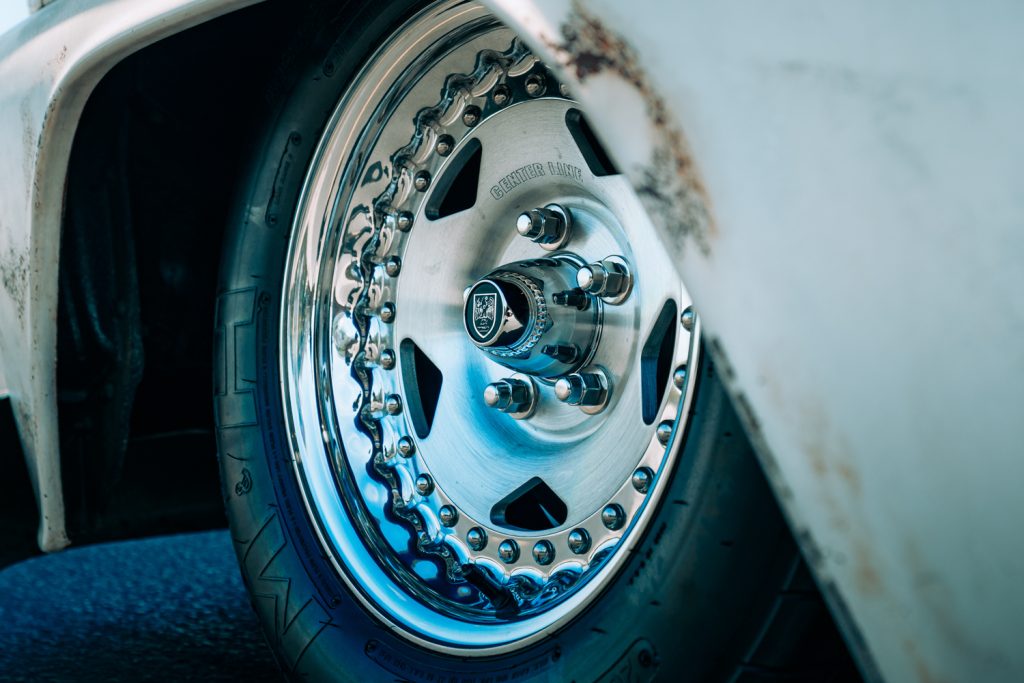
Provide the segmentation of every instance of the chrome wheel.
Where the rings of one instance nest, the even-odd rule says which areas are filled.
[[[604,154],[569,94],[516,37],[475,4],[443,2],[423,11],[391,36],[344,95],[321,138],[303,190],[287,256],[280,339],[285,421],[303,494],[323,545],[351,590],[367,608],[407,637],[446,652],[494,653],[525,645],[564,624],[600,592],[644,530],[671,473],[694,389],[687,368],[697,362],[699,323],[638,199]]]

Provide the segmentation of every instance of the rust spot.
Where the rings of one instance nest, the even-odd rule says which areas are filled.
[[[641,66],[636,52],[626,40],[611,30],[599,19],[588,12],[581,0],[573,0],[570,18],[561,28],[564,43],[550,46],[563,55],[565,67],[574,72],[581,83],[598,74],[612,73],[635,88],[645,103],[648,116],[661,143],[655,146],[650,162],[632,177],[638,194],[648,210],[669,232],[677,237],[680,248],[689,237],[705,257],[710,255],[710,241],[715,237],[717,230],[710,211],[710,200],[703,182],[696,171],[689,145],[682,131],[672,124],[666,103],[657,93],[646,73]]]
[[[28,260],[26,254],[16,252],[12,249],[8,249],[8,251],[0,257],[0,285],[8,294],[15,306],[16,313],[19,321],[23,321],[27,296],[28,272]]]

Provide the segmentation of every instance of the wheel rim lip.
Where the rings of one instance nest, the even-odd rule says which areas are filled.
[[[367,546],[369,540],[358,530],[359,506],[343,495],[351,484],[340,480],[331,455],[345,452],[341,439],[324,428],[337,420],[322,418],[324,408],[316,391],[308,390],[318,386],[317,348],[322,342],[322,326],[304,324],[322,317],[316,312],[326,305],[320,285],[323,263],[303,261],[316,234],[317,216],[324,215],[324,206],[333,206],[342,186],[339,178],[347,169],[343,163],[331,164],[332,150],[337,154],[338,140],[326,132],[321,138],[302,189],[289,242],[281,310],[280,369],[286,429],[293,451],[293,464],[307,511],[327,555],[352,594],[376,617],[412,641],[451,654],[497,654],[529,645],[561,626],[593,598],[593,591],[578,591],[548,611],[518,622],[501,621],[492,628],[436,612],[432,606],[409,600],[407,588],[398,584]],[[425,23],[435,30],[416,33],[416,42],[428,43],[454,22],[489,21],[489,17],[481,8],[449,2],[427,9],[391,37],[409,35],[409,27]],[[337,131],[346,115],[351,116],[350,103],[357,100],[378,60],[373,57],[340,100],[325,130]],[[636,543],[640,535],[632,532],[601,567],[604,583],[616,573],[628,556],[624,542]],[[663,472],[672,472],[676,451],[687,426],[685,419],[675,433],[662,463]],[[645,504],[630,526],[643,529],[656,506]],[[677,409],[680,415],[688,414],[694,383],[689,381]],[[668,479],[657,472],[647,500],[655,501]],[[696,368],[699,348],[693,343],[688,362]],[[350,134],[342,149],[350,150],[356,145]],[[691,340],[700,339],[697,327]]]

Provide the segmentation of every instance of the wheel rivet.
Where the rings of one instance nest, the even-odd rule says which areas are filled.
[[[677,388],[682,389],[686,383],[687,373],[687,367],[684,365],[680,365],[673,373],[673,383]]]
[[[513,539],[506,539],[499,544],[498,550],[498,554],[501,560],[507,564],[511,564],[517,561],[519,554],[519,546]]]
[[[387,275],[393,277],[397,276],[400,273],[402,264],[400,257],[396,256],[390,256],[384,263],[384,268]]]
[[[500,380],[486,386],[483,393],[484,402],[487,406],[516,417],[527,417],[532,411],[535,403],[536,395],[532,382],[514,378]]]
[[[572,215],[569,209],[557,204],[549,204],[543,207],[531,209],[522,213],[517,217],[516,230],[522,236],[527,238],[548,250],[554,250],[563,247],[570,237],[572,226]]]
[[[634,472],[631,478],[631,483],[636,490],[641,493],[647,493],[653,480],[654,476],[653,471],[649,468],[645,467],[641,467]]]
[[[532,553],[535,561],[541,565],[548,565],[554,560],[555,554],[555,550],[552,544],[549,541],[543,540],[536,543],[533,548]]]
[[[474,105],[469,105],[464,110],[462,116],[463,124],[469,127],[472,127],[479,123],[481,116],[481,112],[480,108]]]
[[[433,492],[434,488],[434,484],[432,478],[426,474],[422,474],[417,477],[415,488],[421,495],[426,496]]]
[[[423,192],[430,187],[431,176],[428,171],[423,170],[416,173],[414,177],[414,186],[417,191]]]
[[[450,505],[444,505],[439,510],[438,514],[441,524],[447,527],[452,527],[457,523],[459,514],[456,509]]]
[[[683,311],[680,317],[681,324],[685,330],[692,331],[694,327],[696,319],[696,314],[692,307],[689,307]]]
[[[467,532],[466,537],[467,542],[471,549],[475,551],[481,551],[487,546],[487,534],[481,527],[473,527]]]
[[[508,86],[503,84],[495,87],[495,88],[492,94],[492,99],[495,104],[499,106],[504,106],[509,100],[511,96],[511,92]]]
[[[602,372],[584,372],[582,373],[572,373],[557,379],[553,390],[557,399],[569,405],[589,407],[600,406],[606,404],[608,399],[608,381]]]
[[[390,415],[396,415],[401,413],[402,409],[402,405],[401,398],[396,394],[390,394],[385,399],[384,405],[386,412]]]
[[[590,535],[586,530],[579,528],[570,532],[567,538],[567,543],[570,550],[575,554],[583,554],[589,550],[591,543]]]
[[[407,458],[412,457],[416,451],[415,445],[411,438],[407,436],[402,436],[397,443],[397,449],[400,455]]]
[[[559,89],[561,95],[567,98],[571,96],[570,91],[567,85],[563,83],[564,84],[560,84]]]
[[[379,315],[381,320],[386,323],[392,322],[395,318],[396,310],[394,303],[390,302],[386,302],[381,305]]]
[[[625,514],[621,506],[617,504],[612,504],[605,507],[602,511],[601,516],[602,522],[606,528],[613,530],[617,530],[622,528],[625,522]]]
[[[656,429],[656,435],[659,442],[663,445],[667,445],[672,435],[674,428],[674,422],[670,420],[660,422]]]
[[[435,150],[438,155],[442,156],[446,156],[451,153],[452,149],[454,146],[454,138],[450,135],[444,134],[439,137],[435,145]]]
[[[396,358],[395,352],[391,349],[385,349],[380,352],[379,362],[382,368],[387,369],[391,369],[395,366]]]
[[[413,215],[407,211],[401,211],[396,218],[396,225],[399,230],[403,232],[408,232],[411,228],[413,224]]]
[[[527,77],[525,84],[526,93],[531,97],[537,97],[543,94],[545,89],[545,79],[539,74],[532,74]]]

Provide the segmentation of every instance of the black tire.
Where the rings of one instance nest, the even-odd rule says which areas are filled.
[[[296,41],[271,92],[283,102],[267,133],[226,240],[216,312],[215,407],[224,498],[242,574],[269,643],[284,673],[296,679],[448,681],[519,680],[728,680],[747,670],[757,641],[764,642],[769,616],[779,614],[779,592],[794,582],[800,557],[711,363],[701,366],[691,427],[670,486],[640,545],[608,588],[581,616],[550,638],[508,655],[490,658],[458,658],[422,649],[379,623],[348,592],[316,536],[296,479],[284,425],[278,355],[281,290],[289,228],[313,147],[344,86],[379,41],[412,11],[413,2],[326,3],[310,12],[307,32]],[[787,637],[784,650],[792,652],[794,638]]]

